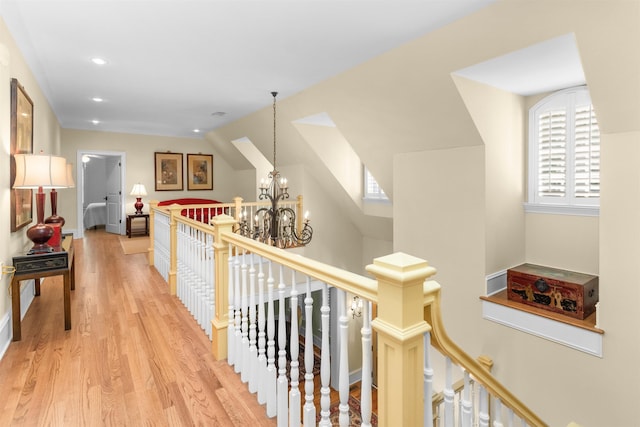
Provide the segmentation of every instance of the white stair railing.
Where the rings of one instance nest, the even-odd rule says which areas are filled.
[[[202,229],[202,225],[185,222],[178,222],[177,227],[177,254],[176,295],[189,311],[211,340],[212,336],[211,321],[214,311],[215,285],[213,239],[212,230],[208,232]]]
[[[152,226],[154,231],[153,236],[153,246],[154,250],[153,255],[153,264],[161,276],[168,282],[169,278],[170,260],[170,225],[169,227],[170,218],[169,214],[164,212],[159,212],[155,214]]]
[[[433,425],[433,419],[442,419],[447,426],[464,425],[503,427],[502,423],[541,426],[546,425],[476,362],[449,340],[443,329],[440,312],[440,286],[424,280],[436,271],[424,261],[404,254],[394,254],[377,259],[366,268],[376,279],[367,278],[270,247],[232,233],[234,220],[226,216],[214,220],[214,228],[177,215],[177,209],[170,209],[169,217],[157,210],[152,223],[154,247],[149,256],[158,270],[168,271],[169,284],[205,329],[210,326],[214,355],[227,359],[260,402],[265,404],[268,417],[278,416],[277,425],[313,425],[330,426],[331,404],[330,398],[331,346],[338,345],[337,364],[339,400],[338,415],[340,426],[349,424],[348,342],[348,326],[345,292],[359,296],[364,302],[365,316],[361,333],[364,375],[362,381],[360,416],[365,426],[370,424],[372,402],[369,384],[372,361],[370,340],[372,327],[378,332],[378,347],[385,356],[379,358],[378,425]],[[423,367],[419,360],[433,348],[449,359],[448,364],[464,367],[465,386],[459,393],[448,378],[442,418],[436,417],[425,408],[401,404],[412,399],[421,399],[433,376],[427,355]],[[312,322],[314,309],[320,312],[321,322],[320,374],[318,379],[314,369]],[[335,288],[337,293],[337,336],[329,337],[331,313],[329,298],[329,287]],[[304,354],[299,354],[298,320],[299,291],[306,290],[301,320],[305,323]],[[322,307],[314,307],[311,291],[322,290]],[[378,317],[369,323],[369,306],[372,302],[378,305]],[[304,371],[304,406],[301,397],[298,371]],[[319,381],[320,397],[312,396],[317,387],[313,381]],[[219,287],[209,292],[209,283],[218,281]],[[404,372],[390,373],[396,366],[402,366]],[[409,360],[419,362],[414,367],[403,362]],[[169,250],[169,263],[161,255]],[[421,334],[430,330],[428,341]],[[215,271],[207,267],[215,263]]]
[[[257,399],[265,404],[267,416],[277,417],[277,426],[317,425],[331,426],[330,415],[330,345],[337,345],[330,340],[330,325],[329,288],[326,284],[255,254],[250,254],[242,248],[230,245],[228,263],[231,270],[228,276],[229,314],[229,347],[234,349],[227,359],[244,382],[248,383],[249,391],[257,394]],[[339,306],[339,384],[339,425],[348,427],[350,418],[349,393],[348,339],[349,318],[346,312],[346,304]],[[371,343],[370,302],[365,303],[363,309],[364,315],[362,333],[363,363],[363,377],[361,385],[361,416],[364,426],[371,426],[372,404],[372,350]],[[320,378],[316,378],[313,329],[314,300],[311,294],[316,291],[322,292],[322,305],[316,308],[321,314]],[[320,395],[316,399],[314,380],[319,382]],[[304,324],[304,335],[300,335],[298,324]],[[318,409],[314,403],[317,399],[320,403]],[[301,376],[305,383],[299,384]],[[338,289],[339,294],[346,292]],[[251,386],[255,381],[256,387]]]

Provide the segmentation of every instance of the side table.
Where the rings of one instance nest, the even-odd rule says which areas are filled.
[[[130,239],[134,235],[142,235],[149,236],[149,214],[142,214],[127,214],[126,223],[126,234]],[[145,225],[144,230],[140,229],[138,230],[132,229],[132,222],[137,219],[145,219]]]
[[[75,289],[75,279],[73,234],[64,234],[60,247],[54,248],[53,252],[38,254],[13,256],[13,263],[15,272],[11,281],[13,336],[13,341],[21,341],[21,332],[20,281],[34,279],[35,283],[35,296],[40,296],[40,278],[60,275],[64,277],[63,291],[65,331],[71,329],[70,291]]]

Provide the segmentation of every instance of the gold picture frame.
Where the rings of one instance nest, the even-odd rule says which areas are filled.
[[[198,190],[213,190],[213,155],[201,154],[187,154],[187,188],[189,191]]]
[[[154,153],[155,159],[155,191],[179,191],[183,190],[183,153],[157,152]]]
[[[33,221],[32,189],[12,189],[16,176],[16,168],[14,154],[29,154],[33,153],[33,102],[24,89],[15,78],[12,78],[10,84],[10,119],[11,123],[10,158],[10,178],[11,232],[17,231],[29,224]]]

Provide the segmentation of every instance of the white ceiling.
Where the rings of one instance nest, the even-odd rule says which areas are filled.
[[[476,64],[457,71],[453,73],[482,83],[524,96],[585,84],[585,78],[579,54],[573,34],[567,34]]]
[[[371,0],[261,0],[0,0],[0,12],[57,116],[63,128],[86,129],[173,136],[201,137],[192,131],[197,128],[203,133],[272,104],[271,91],[279,91],[279,99],[284,98],[486,6],[495,0]],[[96,66],[89,60],[97,56],[109,61],[103,66]],[[102,103],[92,102],[93,97],[104,98]]]

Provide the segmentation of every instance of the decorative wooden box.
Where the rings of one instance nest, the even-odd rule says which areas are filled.
[[[591,275],[531,264],[523,264],[507,270],[507,279],[508,299],[528,305],[583,320],[595,311],[595,305],[598,301],[599,297],[598,287],[599,283],[598,277]]]

